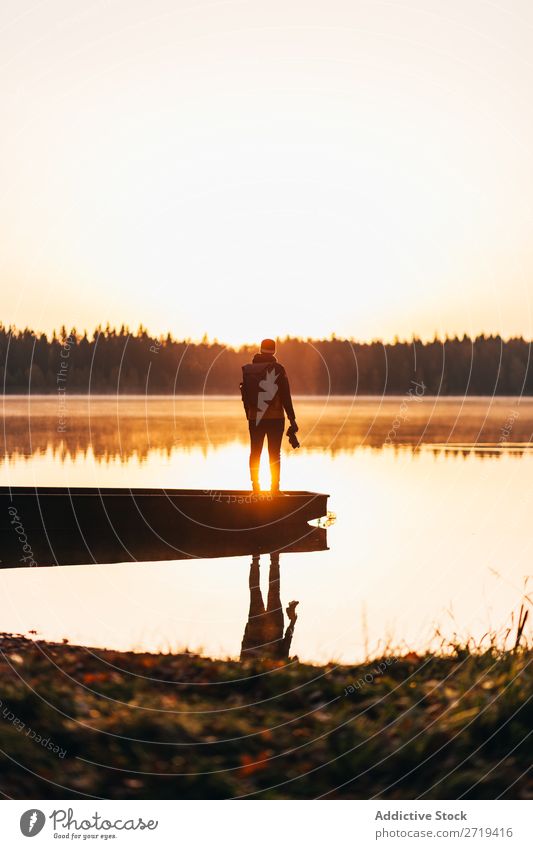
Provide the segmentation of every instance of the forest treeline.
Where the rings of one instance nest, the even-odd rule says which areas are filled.
[[[170,337],[153,337],[141,326],[134,334],[124,327],[119,330],[99,327],[91,335],[64,328],[50,337],[28,329],[18,330],[0,325],[0,374],[3,393],[66,393],[233,394],[238,392],[242,366],[257,349],[246,347],[235,349],[205,339],[201,342],[180,341]],[[479,336],[474,339],[465,336],[423,342],[419,340],[363,343],[334,338],[322,340],[285,339],[278,344],[278,359],[288,368],[293,394],[404,394],[417,380],[425,393],[456,395],[533,395],[533,373],[530,365],[531,343],[521,338],[505,340],[498,336]]]

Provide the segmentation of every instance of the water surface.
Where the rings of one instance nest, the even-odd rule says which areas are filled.
[[[531,482],[533,478],[531,443],[532,401],[512,399],[419,399],[407,395],[402,398],[301,399],[296,403],[302,446],[296,453],[287,448],[282,461],[282,487],[330,492],[330,508],[338,517],[328,531],[329,551],[281,555],[279,585],[282,607],[299,600],[290,653],[312,662],[357,660],[387,644],[419,650],[458,638],[480,640],[488,633],[511,629],[532,572]],[[145,486],[212,489],[247,487],[247,434],[239,400],[219,398],[68,398],[65,409],[53,397],[13,398],[3,399],[3,457],[0,474],[2,485]],[[1,594],[0,631],[23,633],[90,646],[142,650],[192,650],[219,657],[238,657],[249,611],[249,557],[203,560],[45,568],[7,569],[0,572]],[[262,556],[260,569],[262,596],[266,605],[269,573],[269,556]]]

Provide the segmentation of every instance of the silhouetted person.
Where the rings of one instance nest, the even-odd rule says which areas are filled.
[[[266,610],[260,587],[260,562],[259,555],[253,556],[249,577],[250,599],[249,617],[244,632],[241,648],[241,659],[254,658],[281,660],[288,659],[295,623],[297,619],[296,608],[298,601],[291,601],[285,610],[290,622],[283,635],[284,619],[280,596],[279,554],[270,554],[269,588]]]
[[[288,379],[284,368],[275,357],[276,343],[271,339],[263,339],[260,352],[253,357],[252,363],[243,366],[243,380],[241,384],[241,394],[249,426],[251,446],[250,457],[250,474],[254,493],[260,491],[259,476],[260,458],[265,437],[268,441],[272,493],[279,494],[280,480],[280,454],[286,413],[294,432],[298,431],[293,407]]]

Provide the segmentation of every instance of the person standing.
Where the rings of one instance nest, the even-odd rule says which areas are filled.
[[[240,385],[242,399],[249,426],[250,440],[250,475],[254,494],[260,492],[259,475],[260,459],[265,438],[267,438],[271,478],[271,494],[280,495],[280,454],[286,414],[294,435],[298,430],[291,395],[289,383],[285,369],[276,359],[276,342],[268,338],[262,340],[260,351],[253,358],[252,362],[242,367],[243,379]]]

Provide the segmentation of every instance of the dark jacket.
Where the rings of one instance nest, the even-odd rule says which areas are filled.
[[[240,386],[242,399],[247,418],[257,424],[263,419],[284,419],[284,412],[292,423],[295,419],[289,384],[285,369],[272,354],[259,354],[254,355],[252,363],[242,366],[243,380]]]

